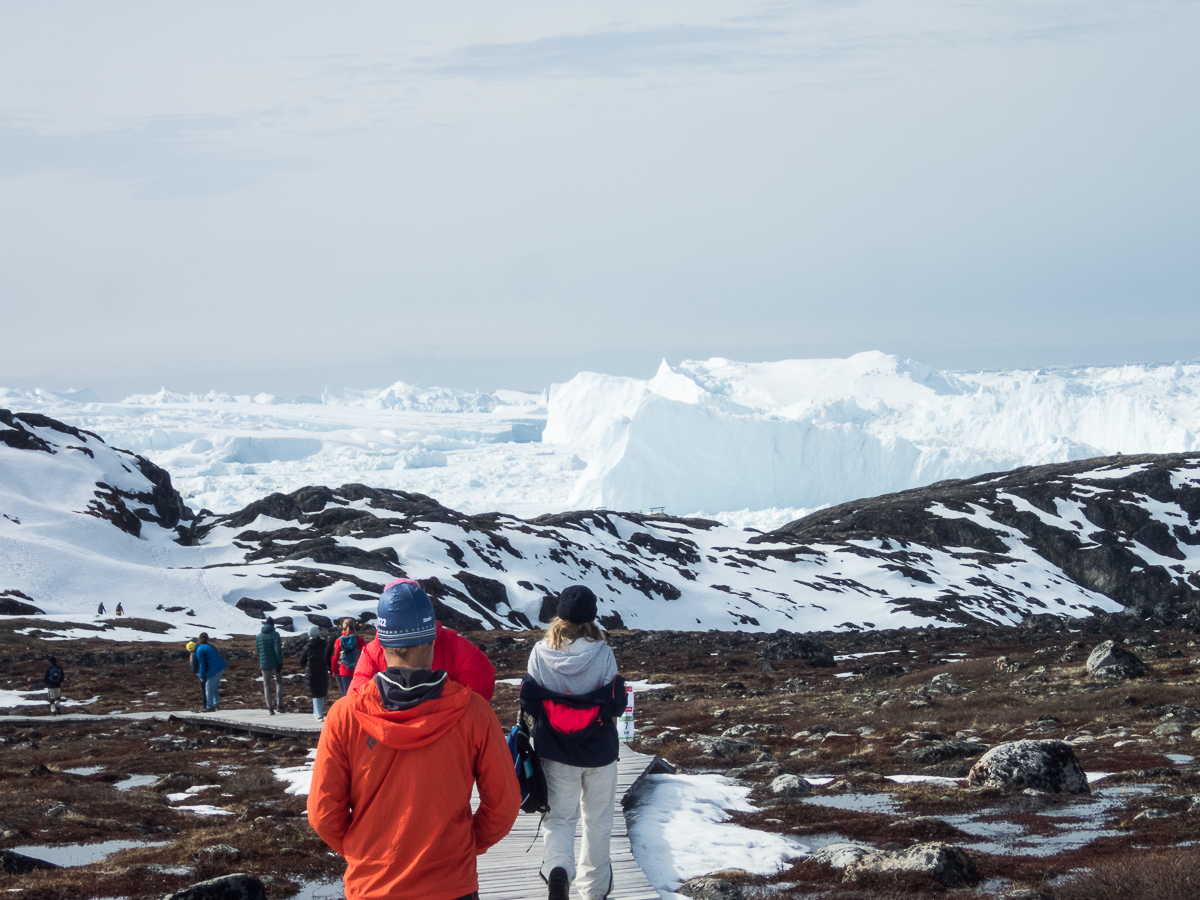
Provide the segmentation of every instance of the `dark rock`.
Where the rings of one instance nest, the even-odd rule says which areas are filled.
[[[0,590],[0,615],[11,616],[43,615],[44,611],[34,605],[29,597],[21,591],[13,589]]]
[[[195,884],[164,896],[162,900],[267,900],[266,886],[257,876],[246,873],[235,873]]]
[[[242,597],[236,602],[235,607],[253,618],[261,619],[265,619],[265,613],[276,610],[276,605],[264,600],[247,597]]]
[[[35,870],[56,869],[62,868],[61,866],[21,854],[11,850],[0,850],[0,872],[13,875],[27,874]]]
[[[781,630],[767,638],[765,646],[757,654],[758,658],[770,660],[786,660],[803,659],[812,667],[832,668],[836,666],[833,653],[828,647],[816,640],[801,634],[788,633]]]
[[[988,747],[980,742],[960,740],[946,740],[910,750],[900,750],[900,754],[908,756],[921,765],[932,765],[956,758],[975,756],[987,751]]]
[[[1011,790],[1031,789],[1053,793],[1091,793],[1086,776],[1069,744],[1055,740],[1023,740],[999,745],[988,751],[972,768],[968,777],[968,785],[1001,788]]]
[[[1119,681],[1144,675],[1146,671],[1146,665],[1139,657],[1110,640],[1106,640],[1093,649],[1088,658],[1086,665],[1089,675],[1099,680],[1110,681]]]

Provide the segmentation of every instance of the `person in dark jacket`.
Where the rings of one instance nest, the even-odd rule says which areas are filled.
[[[300,656],[300,664],[305,670],[306,689],[312,700],[314,717],[319,721],[324,720],[324,702],[328,689],[329,670],[326,664],[326,640],[321,636],[319,627],[313,624],[308,631],[309,640]]]
[[[50,664],[45,673],[43,679],[47,694],[51,715],[58,715],[61,697],[61,686],[65,678],[63,669],[58,664],[55,657],[49,657]]]
[[[197,645],[195,641],[187,641],[185,648],[189,654],[189,665],[193,675],[199,675],[199,662],[196,656],[196,652]],[[205,686],[202,681],[199,686],[201,705],[202,709],[207,706],[207,700]]]
[[[102,601],[98,604],[97,615],[101,616],[105,614],[105,607]]]
[[[284,710],[283,693],[283,657],[281,636],[275,628],[272,619],[268,617],[256,638],[256,647],[260,669],[262,674],[264,697],[271,716],[275,714],[277,706],[281,714]],[[271,687],[273,681],[275,686],[275,696],[273,701]]]
[[[216,712],[219,708],[219,686],[222,674],[227,664],[215,648],[208,643],[208,633],[201,633],[197,639],[196,653],[198,668],[198,678],[205,688],[206,705],[203,712]]]
[[[595,620],[598,605],[594,593],[583,585],[573,585],[561,592],[557,613],[544,638],[533,647],[520,694],[521,708],[535,719],[534,746],[542,762],[547,785],[549,809],[545,817],[544,854],[540,873],[549,885],[548,900],[568,900],[572,881],[583,900],[602,900],[612,891],[613,881],[609,848],[617,780],[618,738],[616,722],[625,707],[625,688],[611,649]],[[582,807],[583,838],[577,867],[573,840]]]

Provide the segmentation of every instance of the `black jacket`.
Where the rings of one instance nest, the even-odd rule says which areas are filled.
[[[310,697],[325,697],[328,689],[328,681],[329,675],[327,645],[325,639],[319,636],[315,638],[310,638],[300,656],[300,665],[304,667],[306,688]]]
[[[625,681],[619,674],[612,682],[586,694],[561,694],[547,689],[527,674],[523,680],[520,693],[520,708],[535,720],[534,745],[539,758],[579,767],[590,768],[608,765],[619,757],[619,745],[616,722],[626,707]],[[578,710],[595,709],[599,715],[593,724],[573,734],[566,734],[552,726],[545,701],[549,701]]]

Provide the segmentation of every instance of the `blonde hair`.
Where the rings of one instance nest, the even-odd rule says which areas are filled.
[[[560,650],[565,646],[582,637],[594,642],[602,642],[606,640],[604,633],[595,621],[584,623],[573,623],[556,616],[551,622],[543,639],[551,650]]]

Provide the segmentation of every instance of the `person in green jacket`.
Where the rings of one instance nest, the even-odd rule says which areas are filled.
[[[272,619],[268,617],[256,638],[256,646],[263,683],[264,696],[271,715],[275,715],[277,707],[280,713],[284,712],[282,671],[283,663],[282,642],[280,634],[276,631]],[[276,686],[274,703],[271,690],[272,680]]]

